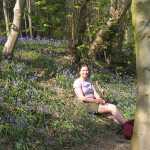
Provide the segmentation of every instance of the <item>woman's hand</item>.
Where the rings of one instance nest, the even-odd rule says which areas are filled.
[[[106,103],[104,99],[100,98],[96,98],[95,101],[97,104],[105,104]]]

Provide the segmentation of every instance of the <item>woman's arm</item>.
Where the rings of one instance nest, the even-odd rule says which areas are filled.
[[[88,97],[90,98],[84,96],[83,92],[82,91],[81,87],[77,87],[79,88],[75,88],[74,90],[77,96],[81,101],[89,103],[93,103],[104,104],[104,103],[103,99],[97,97],[93,98]],[[95,95],[94,94],[94,96],[95,96]]]
[[[96,99],[100,99],[101,100],[103,104],[105,104],[105,100],[102,98],[100,96],[97,92],[94,86],[92,84],[93,92],[94,90],[94,95]]]

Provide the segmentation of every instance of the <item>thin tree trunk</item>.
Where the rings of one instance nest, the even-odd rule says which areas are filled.
[[[3,49],[3,54],[5,58],[11,58],[13,54],[13,50],[15,46],[19,33],[21,24],[21,20],[23,8],[24,8],[25,0],[16,0],[16,3],[14,9],[14,15],[13,22],[12,24],[10,33],[6,42]]]
[[[24,21],[25,31],[26,37],[28,34],[27,27],[27,23],[26,14],[24,12]]]
[[[135,123],[134,130],[131,147],[132,150],[149,150],[150,148],[150,120],[150,12],[149,14],[150,6],[150,1],[148,0],[142,0],[144,1],[138,0],[133,0],[132,5],[132,9],[133,23],[135,31],[134,30],[135,36],[136,57],[137,73],[138,79],[138,87],[137,106],[135,118]]]
[[[68,40],[68,45],[69,53],[71,54],[72,58],[72,62],[73,64],[76,58],[76,49],[75,44],[76,46],[76,41],[77,25],[77,19],[78,13],[77,9],[79,8],[75,8],[75,4],[77,3],[77,0],[66,0],[66,2],[68,6],[68,13],[67,22],[68,20],[67,24],[68,28],[67,30],[68,36],[67,34]]]
[[[79,10],[77,24],[77,45],[78,45],[82,44],[84,35],[86,30],[87,20],[86,21],[87,15],[87,4],[89,0],[87,0],[83,1],[83,2],[80,9]]]
[[[32,25],[31,11],[31,0],[26,0],[28,13],[28,18],[29,26],[30,38],[33,38]]]
[[[8,37],[9,34],[9,18],[7,8],[7,0],[3,0],[3,8],[5,21],[6,27],[6,31]]]
[[[127,26],[125,30],[124,41],[125,45],[129,45],[129,44],[133,43],[133,38],[134,40],[133,36],[132,27],[130,21],[128,21]],[[129,12],[127,18],[127,20],[132,20],[130,19],[131,17],[131,12]]]
[[[75,63],[79,63],[80,59],[80,55],[78,51],[77,50],[77,45],[78,47],[81,43],[82,44],[83,39],[86,28],[86,22],[85,20],[86,18],[87,4],[89,0],[81,0],[83,1],[74,0],[73,3],[73,7],[71,12],[72,12],[70,16],[69,14],[68,21],[69,21],[68,24],[70,24],[70,28],[69,26],[70,31],[68,33],[69,37],[68,44],[69,50],[72,56],[72,62]],[[79,7],[75,7],[75,5],[76,5]],[[80,3],[80,6],[78,6],[79,5]]]

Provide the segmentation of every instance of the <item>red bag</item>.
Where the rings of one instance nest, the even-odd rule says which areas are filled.
[[[130,120],[126,122],[123,124],[123,134],[125,138],[130,140],[133,134],[134,120]]]

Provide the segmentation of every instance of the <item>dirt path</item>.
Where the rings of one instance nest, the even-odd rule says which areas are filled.
[[[130,142],[129,140],[125,140],[122,136],[123,135],[117,135],[115,132],[110,134],[105,135],[101,135],[97,137],[94,137],[88,144],[86,143],[80,146],[76,147],[75,147],[71,150],[130,150]]]

